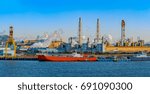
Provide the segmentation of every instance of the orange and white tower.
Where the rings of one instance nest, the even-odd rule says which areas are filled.
[[[125,22],[126,21],[122,20],[121,25],[121,46],[123,46],[125,42]]]

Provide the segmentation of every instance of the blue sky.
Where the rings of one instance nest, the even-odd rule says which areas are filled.
[[[42,34],[47,31],[50,34],[56,30],[62,29],[64,37],[73,36],[77,36],[78,26],[78,18],[82,16],[83,24],[83,35],[91,37],[95,37],[96,29],[96,19],[100,17],[101,30],[101,34],[104,35],[111,34],[115,40],[120,38],[120,34],[121,26],[120,24],[122,19],[124,19],[126,23],[126,36],[129,37],[134,37],[135,41],[137,36],[139,36],[147,41],[150,41],[149,37],[150,31],[150,5],[149,7],[150,1],[146,0],[0,0],[0,32],[1,32],[6,29],[8,35],[8,30],[10,25],[14,26],[15,33],[15,37],[28,37],[26,38],[32,37],[32,38]]]

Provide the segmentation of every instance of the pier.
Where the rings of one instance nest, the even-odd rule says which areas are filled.
[[[37,60],[39,59],[35,56],[36,57],[6,57],[8,58],[4,57],[0,57],[0,60]]]

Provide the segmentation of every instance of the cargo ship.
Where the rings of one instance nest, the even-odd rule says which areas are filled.
[[[75,53],[68,55],[38,55],[38,60],[41,61],[48,61],[61,62],[69,62],[82,61],[97,61],[97,58],[93,56],[87,55],[83,55]]]

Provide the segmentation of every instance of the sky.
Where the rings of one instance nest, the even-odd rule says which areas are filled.
[[[82,35],[86,36],[87,37],[94,38],[96,35],[96,21],[98,17],[100,20],[100,25],[101,35],[112,35],[113,39],[115,40],[119,40],[121,36],[121,20],[124,19],[126,23],[126,38],[130,38],[133,37],[135,41],[140,35],[140,38],[145,40],[146,42],[150,41],[149,37],[150,33],[150,5],[149,7],[150,1],[148,0],[0,0],[0,32],[6,31],[5,34],[9,34],[9,27],[11,24],[14,28],[14,36],[18,38],[34,38],[38,35],[43,35],[43,33],[46,33],[51,34],[55,31],[61,31],[62,36],[66,41],[68,37],[79,35],[78,34],[78,20],[80,16],[82,19],[82,29],[83,27]]]

